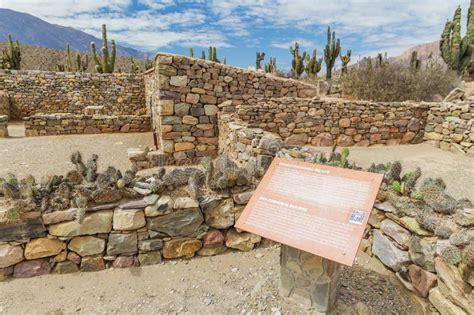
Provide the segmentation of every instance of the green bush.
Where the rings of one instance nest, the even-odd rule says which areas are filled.
[[[395,101],[436,101],[446,96],[451,90],[457,86],[460,80],[457,74],[438,64],[429,64],[415,71],[397,64],[386,64],[380,67],[364,67],[354,68],[346,75],[339,77],[343,97],[353,99],[390,102]]]

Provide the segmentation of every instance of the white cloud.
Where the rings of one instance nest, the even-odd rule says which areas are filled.
[[[316,43],[313,41],[301,38],[297,38],[292,40],[275,42],[272,43],[271,46],[272,47],[284,49],[289,49],[290,46],[294,46],[295,42],[299,44],[300,48],[307,49],[313,49],[316,47]]]

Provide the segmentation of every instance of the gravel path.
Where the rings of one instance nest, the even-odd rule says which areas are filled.
[[[233,252],[213,257],[206,257],[172,261],[162,264],[138,268],[114,269],[91,273],[80,273],[65,275],[49,275],[26,279],[16,279],[0,283],[0,314],[52,314],[56,315],[71,314],[274,314],[310,314],[307,306],[299,305],[295,300],[278,297],[279,264],[279,247],[274,246],[267,248],[261,248],[247,253]],[[337,304],[337,314],[349,314],[347,308],[358,302],[363,302],[371,314],[387,314],[388,308],[392,314],[414,314],[414,307],[400,288],[385,277],[370,270],[358,271],[360,267],[356,266],[353,273],[349,268],[345,269],[342,278],[341,296]],[[358,263],[366,268],[374,268],[365,258],[359,258]]]

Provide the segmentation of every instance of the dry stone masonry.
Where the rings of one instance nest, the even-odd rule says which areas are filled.
[[[285,96],[304,97],[312,97],[317,95],[317,87],[297,81],[285,79],[254,71],[241,69],[209,61],[174,55],[158,54],[156,58],[156,64],[154,76],[150,76],[154,83],[154,90],[152,103],[153,125],[159,138],[159,148],[174,161],[181,163],[185,162],[192,163],[205,156],[216,156],[218,151],[217,114],[223,108],[218,106],[226,101],[232,101],[233,105],[241,104],[254,101],[258,98],[281,97]],[[145,86],[152,86],[150,82]]]
[[[103,115],[86,115],[64,114],[47,114],[41,115],[37,114],[23,119],[25,126],[26,136],[43,136],[67,134],[87,134],[110,133],[117,133],[146,132],[151,130],[150,117],[149,115],[138,116],[132,115],[111,116]]]
[[[4,115],[0,115],[0,138],[7,137],[8,137],[8,116]]]
[[[454,148],[461,152],[466,152],[469,156],[474,156],[474,103],[469,103],[465,104],[459,103],[446,103],[436,108],[432,108],[429,113],[425,130],[424,140],[444,149]]]
[[[86,106],[104,106],[106,115],[142,115],[147,113],[145,104],[144,83],[142,74],[128,74],[124,73],[108,74],[75,73],[32,71],[0,70],[0,90],[8,94],[11,104],[11,119],[19,119],[36,114],[62,113],[81,114]]]

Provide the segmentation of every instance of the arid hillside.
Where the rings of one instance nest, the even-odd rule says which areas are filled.
[[[22,59],[21,64],[22,70],[25,70],[57,71],[57,66],[61,64],[65,64],[66,56],[65,50],[55,49],[33,46],[21,45]],[[116,61],[115,70],[117,72],[130,72],[131,68],[131,62],[129,57],[117,57]],[[94,67],[94,63],[91,59],[91,53],[79,52],[84,60],[86,55],[89,55],[89,63],[88,72],[95,72]],[[139,70],[143,71],[145,67],[145,59],[134,59],[135,65],[138,66]],[[75,59],[78,52],[74,51],[71,51],[71,59],[74,68],[75,63]],[[6,43],[0,43],[0,51],[6,47]],[[155,56],[150,56],[151,60]]]

